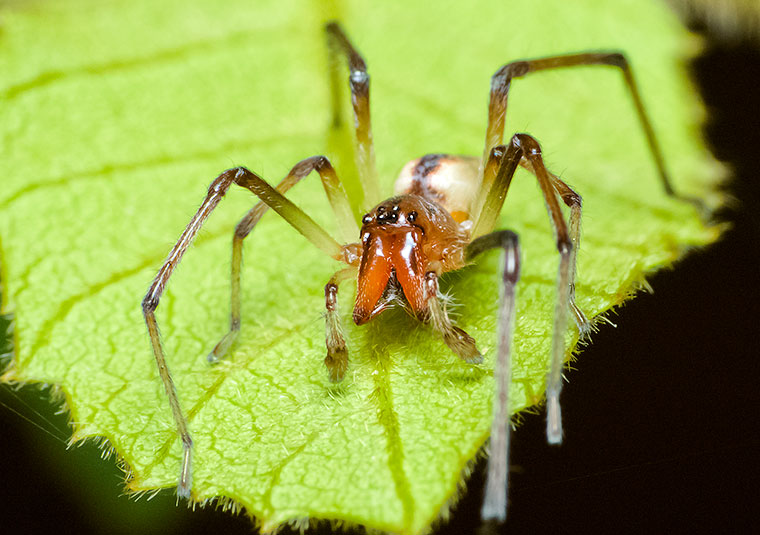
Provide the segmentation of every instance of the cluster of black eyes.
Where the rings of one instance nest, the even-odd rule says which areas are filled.
[[[377,222],[380,224],[397,223],[400,211],[400,205],[393,205],[390,210],[385,206],[381,206],[377,208]],[[409,223],[413,223],[417,217],[417,211],[411,211],[406,215],[406,219]],[[372,222],[372,217],[370,214],[366,214],[362,220],[362,224],[368,224]]]

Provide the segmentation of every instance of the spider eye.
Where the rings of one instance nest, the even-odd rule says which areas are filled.
[[[369,224],[372,220],[372,216],[368,213],[363,216],[362,221],[363,224]]]
[[[418,215],[416,211],[412,211],[408,213],[407,217],[407,221],[411,223],[412,223],[416,220]]]
[[[385,210],[382,211],[378,208],[377,222],[381,224],[395,224],[398,219],[398,212],[389,212]]]

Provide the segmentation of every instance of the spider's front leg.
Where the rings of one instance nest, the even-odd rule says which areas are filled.
[[[178,485],[178,494],[182,497],[189,498],[192,485],[191,457],[192,441],[185,418],[182,411],[171,374],[168,368],[155,314],[162,294],[169,279],[200,228],[237,178],[236,170],[232,169],[224,172],[210,184],[206,198],[183,232],[154,279],[142,303],[142,308],[149,334],[154,355],[163,384],[170,403],[173,416],[183,447],[183,457]]]
[[[278,193],[283,195],[291,188],[313,171],[318,172],[329,201],[335,214],[342,237],[348,243],[358,235],[358,228],[352,215],[347,196],[339,179],[328,159],[323,156],[316,156],[301,161],[294,166],[289,173],[275,188]],[[242,243],[269,208],[265,201],[260,201],[243,217],[236,227],[233,237],[231,272],[231,306],[230,329],[227,333],[207,356],[209,362],[214,363],[225,357],[239,334],[241,322],[241,306],[240,302],[241,286]]]
[[[334,259],[350,264],[356,261],[352,246],[342,246],[306,214],[282,194],[315,169],[319,172],[328,197],[346,234],[354,236],[359,232],[352,216],[347,197],[329,161],[320,155],[298,163],[275,189],[256,174],[243,167],[229,169],[217,177],[210,185],[205,199],[183,232],[154,279],[142,303],[142,307],[159,373],[169,400],[173,416],[183,447],[183,455],[178,484],[178,494],[186,499],[190,497],[192,485],[192,441],[171,374],[168,368],[155,314],[162,294],[172,274],[203,224],[222,199],[233,183],[250,190],[261,200],[243,219],[237,228],[233,242],[233,285],[231,331],[217,346],[226,351],[240,328],[239,283],[242,239],[250,232],[269,207],[274,210],[313,244]]]

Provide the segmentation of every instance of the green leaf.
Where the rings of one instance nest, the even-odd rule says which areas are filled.
[[[660,2],[618,2],[609,10],[592,1],[511,4],[486,1],[443,5],[412,1],[400,7],[357,0],[337,7],[329,2],[199,2],[120,0],[107,3],[78,1],[3,8],[0,41],[1,154],[0,229],[4,312],[15,316],[15,354],[5,381],[56,383],[64,393],[77,440],[104,436],[129,468],[128,488],[136,492],[176,485],[181,449],[142,319],[140,301],[165,256],[199,204],[209,183],[224,168],[243,164],[276,182],[297,160],[327,151],[328,96],[322,23],[332,17],[340,19],[370,65],[377,163],[385,193],[404,162],[428,152],[481,154],[489,78],[499,66],[512,59],[611,47],[628,53],[679,190],[719,202],[714,190],[722,171],[699,143],[698,124],[702,113],[681,65],[694,44]],[[232,227],[254,201],[246,191],[232,191],[213,215],[171,281],[157,312],[171,369],[195,441],[194,500],[221,498],[241,505],[267,529],[304,517],[333,519],[401,533],[422,532],[456,496],[461,474],[489,436],[499,257],[495,253],[443,281],[458,304],[458,323],[475,337],[487,360],[478,368],[461,363],[431,331],[396,310],[359,329],[350,322],[352,292],[346,284],[340,299],[351,353],[350,373],[339,387],[329,384],[324,366],[323,286],[338,267],[277,217],[269,214],[246,243],[243,282],[243,330],[230,360],[211,368],[204,357],[228,328],[229,262]],[[631,295],[653,269],[671,264],[687,249],[713,242],[719,231],[702,226],[693,208],[665,197],[620,75],[611,68],[583,68],[536,75],[512,84],[507,131],[529,131],[541,141],[548,164],[584,196],[584,235],[578,262],[577,302],[589,316],[598,316]],[[544,204],[530,174],[519,172],[505,205],[502,224],[519,232],[525,257],[518,297],[511,406],[518,411],[541,401],[549,351],[557,256]],[[292,198],[332,233],[336,230],[318,180],[311,178],[293,190]],[[350,162],[336,158],[338,174],[350,175]]]

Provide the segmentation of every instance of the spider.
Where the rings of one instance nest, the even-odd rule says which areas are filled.
[[[275,188],[245,166],[226,170],[213,180],[202,203],[156,275],[141,305],[158,367],[184,449],[177,494],[189,499],[192,485],[192,440],[164,355],[155,313],[167,282],[200,228],[233,183],[251,190],[260,200],[235,227],[232,250],[230,330],[207,356],[212,364],[225,357],[239,334],[241,322],[240,283],[243,241],[270,207],[319,249],[347,267],[337,270],[325,287],[326,365],[330,381],[342,381],[350,362],[337,306],[339,283],[352,279],[358,281],[352,319],[358,325],[365,324],[400,299],[414,318],[433,327],[453,353],[472,366],[484,360],[473,338],[450,321],[437,280],[444,273],[464,267],[487,250],[502,249],[504,256],[498,326],[498,343],[494,374],[496,380],[490,454],[482,515],[483,520],[503,521],[506,517],[509,422],[510,343],[515,309],[515,289],[521,267],[518,237],[512,230],[493,230],[518,164],[530,171],[538,181],[554,230],[559,262],[550,362],[546,386],[548,443],[560,444],[563,433],[559,401],[568,317],[571,313],[582,335],[588,334],[591,324],[576,305],[574,285],[576,257],[580,241],[582,198],[569,186],[546,168],[538,141],[529,134],[516,133],[503,145],[508,92],[512,80],[539,71],[577,66],[611,66],[619,69],[631,96],[666,194],[698,205],[700,201],[678,195],[672,187],[665,168],[661,150],[644,107],[626,57],[618,52],[598,51],[518,61],[505,64],[492,75],[485,146],[481,158],[434,154],[425,155],[405,165],[396,183],[394,196],[375,205],[357,225],[347,194],[330,161],[322,155],[301,160]],[[341,125],[339,58],[347,60],[354,118],[355,158],[366,201],[380,200],[372,136],[369,103],[369,78],[365,61],[336,21],[325,24],[330,60],[333,127]],[[284,196],[291,188],[314,171],[318,173],[346,242],[341,244]],[[570,208],[566,222],[560,203]]]

